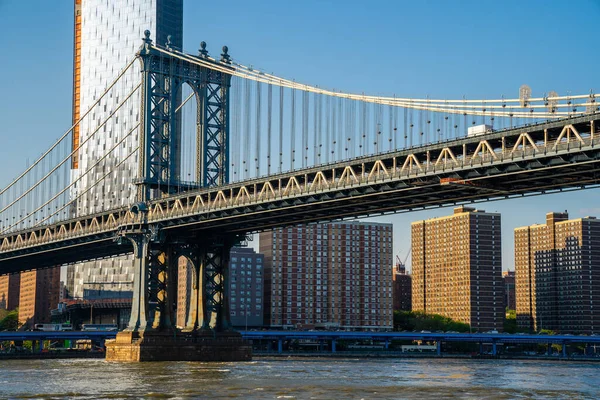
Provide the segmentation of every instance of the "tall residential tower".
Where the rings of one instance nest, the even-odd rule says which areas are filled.
[[[470,325],[475,331],[502,330],[504,317],[501,248],[501,219],[499,214],[486,212],[463,206],[454,209],[454,215],[416,222],[411,224],[412,250],[412,311],[424,311],[428,314],[439,314]]]
[[[392,328],[392,225],[379,223],[338,222],[295,226],[261,233],[259,248],[264,257],[265,291],[265,325],[280,328],[289,328],[319,325],[357,330],[368,329],[380,329],[387,330]]]
[[[546,224],[527,226],[515,229],[516,312],[518,327],[534,330],[548,329],[566,333],[600,333],[600,221],[593,217],[588,217],[569,220],[566,213],[547,213]]]

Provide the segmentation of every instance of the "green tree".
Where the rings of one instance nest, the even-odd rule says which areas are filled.
[[[394,311],[394,329],[397,331],[420,331],[424,330],[433,331],[446,331],[469,332],[470,328],[469,324],[462,323],[440,315],[434,314],[427,314],[417,311]]]
[[[504,330],[504,332],[511,333],[516,333],[518,330],[516,319],[516,310],[508,309],[507,307],[506,311],[505,318],[503,326]]]
[[[16,331],[18,328],[18,310],[16,309],[5,314],[3,318],[1,319],[0,320],[0,331]]]

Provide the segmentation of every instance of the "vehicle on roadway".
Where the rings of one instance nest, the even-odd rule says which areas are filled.
[[[81,330],[84,331],[118,331],[118,326],[115,324],[83,324]]]
[[[73,329],[72,325],[70,324],[64,323],[66,324],[35,324],[33,330],[36,331],[72,331]]]

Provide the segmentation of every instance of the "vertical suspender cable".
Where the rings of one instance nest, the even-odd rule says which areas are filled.
[[[308,92],[304,91],[302,93],[302,115],[301,130],[302,152],[302,158],[301,163],[302,167],[306,167],[307,165],[308,138],[308,107],[309,109],[308,100],[309,102]]]
[[[365,153],[363,154],[367,155],[371,154],[369,148],[370,148],[371,136],[371,112],[372,104],[370,103],[366,103],[365,129],[365,145],[364,149]]]
[[[393,113],[394,107],[388,105],[388,151],[392,151],[393,139],[394,135],[393,134]]]
[[[337,98],[332,98],[332,115],[331,119],[332,131],[332,151],[331,149],[332,157],[332,161],[336,161],[340,158],[336,155],[337,139],[337,131],[336,127],[337,119]]]
[[[317,164],[321,164],[321,158],[323,150],[322,126],[322,95],[317,94],[315,100],[316,113],[315,117],[317,128],[317,140],[316,145],[318,146],[317,151]]]
[[[271,162],[272,140],[272,85],[268,83],[267,90],[267,174],[270,175],[271,171]]]
[[[237,136],[238,132],[238,125],[237,114],[239,113],[238,109],[237,98],[237,78],[232,76],[231,81],[230,97],[231,111],[230,118],[231,122],[230,135],[230,154],[231,161],[230,182],[236,182],[236,173],[235,169],[237,164],[237,148],[236,141],[238,140]]]
[[[250,109],[251,103],[251,83],[250,79],[245,81],[244,95],[245,99],[244,110],[244,147],[241,152],[242,164],[244,172],[243,178],[246,179],[248,178],[248,166],[249,158],[248,159],[250,152],[251,121]]]
[[[291,163],[290,170],[294,171],[295,159],[295,130],[296,126],[295,117],[295,95],[296,89],[292,89],[291,94],[291,137],[290,148],[291,160],[290,158]]]
[[[349,158],[348,151],[349,153],[349,146],[347,139],[350,132],[351,116],[351,112],[349,108],[350,106],[349,100],[343,99],[342,101],[344,105],[344,116],[345,114],[344,123],[344,133],[342,136],[342,142],[344,149],[344,158],[347,159]]]
[[[338,156],[338,160],[341,160],[343,157],[343,124],[342,122],[344,117],[343,114],[343,105],[342,100],[343,99],[339,98],[337,99],[338,103],[338,129],[337,127],[338,135],[338,140],[337,138],[338,146],[338,150],[337,152]]]
[[[331,139],[330,121],[331,113],[331,97],[327,95],[326,99],[325,110],[325,121],[324,121],[326,133],[325,148],[325,161],[326,163],[333,159],[333,157],[330,153]]]
[[[410,127],[409,138],[409,147],[412,147],[413,143],[413,137],[414,129],[413,131],[414,125],[413,112],[413,108],[410,109],[409,120]]]
[[[261,156],[260,152],[261,144],[261,121],[262,117],[261,106],[261,98],[262,88],[261,83],[257,81],[256,84],[256,118],[255,123],[256,127],[255,146],[255,176],[258,177],[260,176],[260,166]]]
[[[318,146],[319,139],[318,136],[318,99],[317,94],[313,93],[312,95],[313,99],[313,134],[311,135],[313,138],[313,165],[320,165],[320,152]]]
[[[361,138],[360,136],[359,152],[359,156],[362,156],[366,154],[366,149],[365,145],[366,141],[366,104],[363,100],[360,103],[360,112],[359,116],[360,132]]]
[[[408,111],[406,107],[402,110],[404,111],[403,122],[403,126],[404,144],[404,148],[407,148],[408,146],[407,140],[408,134],[408,128],[407,130],[408,124],[407,120],[408,116]]]
[[[398,107],[393,107],[393,149],[396,150],[398,149],[398,138],[397,140],[398,132]]]
[[[279,90],[279,172],[282,173],[283,161],[283,129],[284,107],[284,87],[280,85]]]
[[[418,111],[419,113],[419,126],[418,130],[420,134],[419,136],[419,140],[418,145],[420,145],[424,144],[424,119],[423,121],[424,116],[424,112],[422,109]]]
[[[233,181],[240,179],[239,168],[239,158],[241,142],[242,138],[240,134],[241,129],[240,125],[241,101],[240,97],[242,88],[241,86],[243,82],[240,78],[234,77],[232,86],[233,92],[233,106],[235,111],[232,113],[233,119],[233,123],[234,139],[230,142],[233,146],[234,152],[232,158]]]

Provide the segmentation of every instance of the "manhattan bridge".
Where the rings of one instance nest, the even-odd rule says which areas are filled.
[[[126,332],[135,333],[172,331],[178,257],[186,257],[193,266],[193,286],[186,330],[216,333],[230,331],[227,281],[229,249],[253,233],[290,225],[411,211],[451,205],[596,187],[600,182],[599,110],[594,94],[560,96],[553,91],[542,97],[532,97],[530,88],[523,84],[518,97],[488,100],[385,97],[335,91],[300,83],[235,62],[225,46],[220,56],[212,57],[202,42],[198,54],[187,54],[166,45],[154,44],[147,31],[141,48],[77,121],[46,151],[0,192],[0,275],[133,253],[135,261],[134,290],[131,319]],[[134,168],[133,196],[110,192],[111,183],[121,179],[125,167]],[[133,103],[141,113],[133,123],[123,123]],[[112,137],[106,139],[107,125]]]

